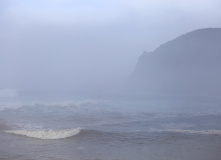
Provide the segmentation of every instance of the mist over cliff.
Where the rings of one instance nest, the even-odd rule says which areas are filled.
[[[202,94],[213,93],[221,93],[221,28],[207,28],[205,29],[201,29],[190,32],[168,42],[160,46],[152,52],[144,52],[140,57],[136,66],[135,70],[131,76],[129,80],[130,86],[135,90],[147,92],[174,93],[198,93]]]

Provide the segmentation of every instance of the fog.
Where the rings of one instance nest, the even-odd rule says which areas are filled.
[[[148,1],[140,0],[129,0],[115,1],[97,0],[93,1],[57,0],[40,0],[36,1],[20,0],[1,0],[0,3],[0,75],[0,89],[37,90],[93,90],[110,87],[123,82],[133,71],[140,55],[144,50],[151,51],[161,44],[182,34],[199,28],[214,27],[221,27],[221,11],[219,7],[221,2],[217,0],[198,0],[194,1],[186,0],[175,1],[169,0]]]
[[[144,52],[140,57],[135,70],[129,80],[131,81],[129,86],[140,92],[159,93],[169,94],[173,94],[200,95],[220,95],[220,86],[221,78],[220,74],[221,69],[220,60],[221,58],[220,53],[221,49],[220,45],[221,39],[221,28],[205,28],[192,31],[182,35],[162,45],[152,52]]]

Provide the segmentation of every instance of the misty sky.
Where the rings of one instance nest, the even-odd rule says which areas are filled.
[[[0,88],[30,88],[32,89],[42,87],[75,88],[80,87],[103,86],[118,82],[127,77],[134,69],[138,59],[144,50],[151,51],[163,43],[185,33],[199,28],[216,27],[221,27],[221,12],[220,8],[221,4],[221,0],[114,0],[110,1],[104,0],[83,0],[79,1],[73,0],[0,0],[0,56]]]

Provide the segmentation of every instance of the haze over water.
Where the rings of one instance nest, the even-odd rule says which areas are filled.
[[[16,159],[20,160],[29,159],[48,159],[78,159],[90,160],[101,159],[109,160],[118,159],[122,160],[145,159],[156,160],[161,159],[165,160],[174,159],[179,159],[183,160],[190,159],[202,160],[217,159],[220,157],[220,146],[221,130],[220,125],[221,119],[220,106],[221,102],[219,97],[181,96],[147,96],[141,98],[127,97],[112,97],[96,100],[75,101],[74,98],[68,102],[54,102],[56,101],[46,102],[7,102],[1,104],[0,119],[0,159]]]
[[[37,1],[19,0],[1,0],[0,5],[0,106],[0,160],[7,160],[107,160],[185,160],[217,160],[221,155],[220,151],[221,129],[221,99],[219,94],[199,93],[180,94],[163,92],[157,93],[150,89],[144,92],[145,87],[139,86],[142,90],[131,90],[127,83],[134,70],[139,58],[144,50],[151,52],[162,44],[176,37],[199,28],[220,27],[220,2],[216,0],[176,1],[169,0],[163,1],[124,0],[120,1],[83,1],[79,2],[72,0],[41,0]]]

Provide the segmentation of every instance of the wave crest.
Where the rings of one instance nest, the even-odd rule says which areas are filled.
[[[56,107],[65,108],[63,107],[70,108],[88,108],[92,106],[94,107],[104,103],[101,101],[90,100],[86,100],[84,101],[78,101],[76,102],[68,101],[53,103],[43,103],[39,102],[27,103],[18,102],[12,103],[0,103],[0,111],[9,110],[25,108],[33,108],[37,107],[44,108],[51,108]],[[0,98],[1,96],[1,89],[0,91]]]
[[[176,129],[170,129],[166,131],[173,132],[183,133],[194,134],[219,134],[220,135],[221,134],[221,130],[190,130]]]
[[[45,139],[61,139],[71,137],[80,133],[81,129],[82,128],[73,128],[75,129],[58,130],[9,130],[4,132],[9,133],[20,135],[21,135],[34,138]]]

